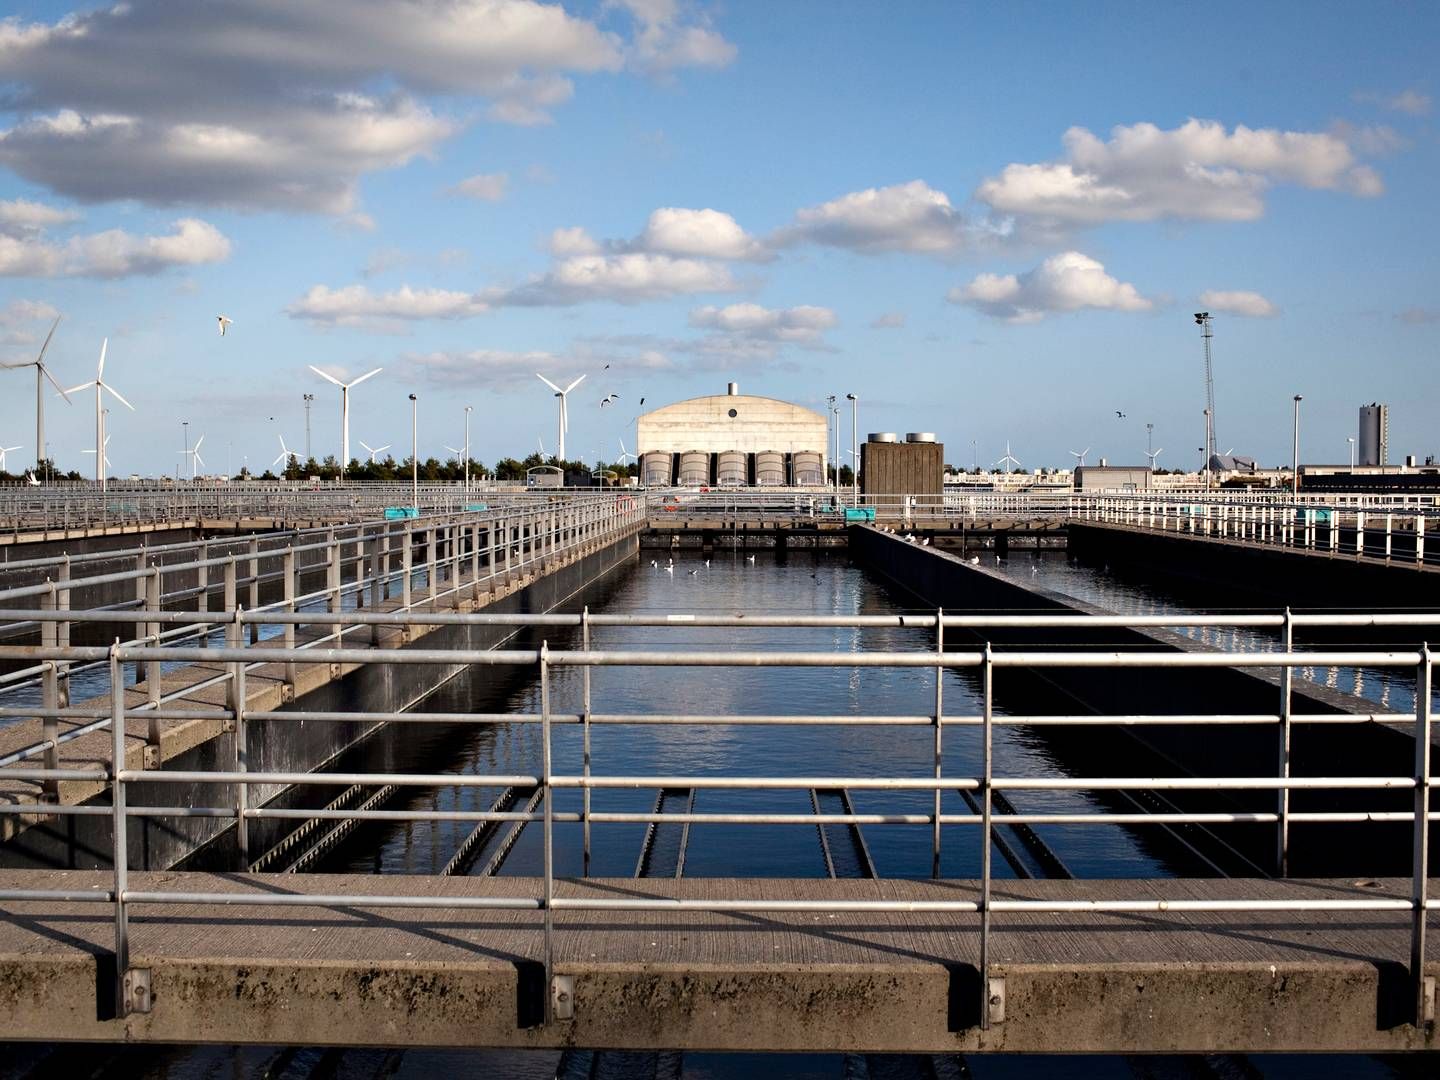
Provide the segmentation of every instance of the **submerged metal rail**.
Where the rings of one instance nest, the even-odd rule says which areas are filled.
[[[1423,979],[1426,911],[1437,904],[1426,895],[1430,804],[1432,661],[1429,649],[1295,651],[1288,635],[1284,652],[1172,653],[1118,649],[1076,651],[944,647],[944,628],[1108,625],[1086,616],[908,616],[769,619],[738,616],[494,616],[431,612],[325,613],[326,620],[362,614],[375,621],[411,625],[457,620],[490,625],[580,626],[585,648],[500,650],[303,648],[265,643],[245,647],[239,629],[252,614],[238,611],[197,616],[232,628],[226,646],[166,646],[147,640],[102,647],[0,647],[0,660],[23,656],[49,666],[103,658],[109,673],[108,709],[82,710],[89,732],[109,728],[110,759],[90,768],[62,768],[54,732],[32,748],[46,754],[43,767],[21,764],[37,754],[9,755],[16,767],[0,769],[0,780],[35,784],[33,801],[0,805],[0,812],[36,817],[97,816],[110,818],[114,884],[99,895],[9,888],[0,899],[101,902],[115,907],[116,998],[122,1015],[149,1008],[130,960],[132,907],[152,904],[521,909],[543,912],[546,983],[553,975],[555,911],[870,912],[918,911],[980,915],[981,1025],[991,1025],[989,969],[995,916],[1028,912],[1387,911],[1412,913],[1411,966],[1418,1017],[1430,999]],[[1414,670],[1416,710],[1384,717],[1414,723],[1415,766],[1407,776],[1292,776],[1283,751],[1277,776],[1142,777],[1005,776],[996,772],[991,738],[997,725],[1174,724],[1171,716],[995,716],[992,673],[1001,668],[1166,669],[1233,668],[1290,670],[1316,664]],[[1274,827],[1282,860],[1292,824],[1405,822],[1413,830],[1412,895],[1407,899],[1379,898],[1281,901],[1254,899],[1005,900],[991,895],[993,829],[1041,824],[1185,824],[1248,823]],[[590,898],[567,896],[554,871],[555,825],[581,823],[588,871],[590,827],[629,822],[668,827],[718,824],[923,827],[930,831],[937,874],[942,843],[959,827],[979,827],[982,875],[978,897],[937,901]],[[136,818],[206,817],[231,820],[247,868],[249,823],[261,820],[334,821],[459,821],[512,827],[490,859],[496,866],[525,824],[543,828],[544,870],[536,896],[494,897],[232,893],[131,889],[128,874],[128,826]],[[553,707],[552,680],[556,669],[604,667],[918,668],[937,672],[932,716],[764,717],[592,714],[588,678],[580,714],[561,713]],[[589,731],[593,724],[797,723],[933,726],[935,762],[920,775],[874,776],[618,775],[601,770],[590,752]],[[531,722],[541,726],[539,769],[514,775],[264,772],[249,767],[246,733],[254,724],[357,719],[449,723]],[[508,666],[536,670],[541,702],[539,715],[367,714],[248,710],[244,673],[257,663],[306,664],[376,663]],[[149,714],[125,703],[125,664],[140,672],[163,661],[204,661],[225,666],[230,689],[225,714],[235,727],[233,759],[217,770],[138,769],[127,766],[125,718]],[[909,626],[935,631],[935,648],[912,652],[611,649],[594,647],[589,635],[602,625],[697,626]],[[588,796],[607,789],[700,790],[880,791],[934,793],[933,806],[917,812],[855,812],[852,806],[799,814],[671,811],[663,804],[650,813],[594,810]],[[526,807],[468,811],[388,810],[337,800],[319,809],[250,806],[249,791],[255,785],[313,785],[368,789],[455,786],[532,789]],[[1020,790],[1127,791],[1272,792],[1274,810],[1149,813],[1015,813],[1003,793]],[[1336,617],[1257,614],[1246,616],[1164,616],[1149,625],[1186,625],[1211,619],[1260,626],[1434,625],[1437,615]],[[1412,792],[1410,810],[1294,811],[1287,794],[1296,791]],[[1265,724],[1274,727],[1284,748],[1296,724],[1335,722],[1334,718],[1293,713],[1291,680],[1282,678],[1274,714],[1186,716],[1189,725]],[[129,784],[227,785],[234,799],[222,805],[131,806]],[[973,775],[946,773],[940,751],[946,727],[979,728],[982,763]],[[940,690],[943,670],[976,670],[984,706],[977,715],[945,715]],[[582,773],[560,774],[552,757],[556,724],[580,724],[586,732]],[[44,790],[66,780],[104,781],[110,792],[110,806],[44,802]],[[944,813],[939,797],[945,790],[969,793],[976,806],[968,813]],[[584,800],[579,812],[555,809],[555,792],[578,789]],[[61,710],[48,700],[32,714],[58,725]],[[46,625],[75,614],[41,608],[35,616]],[[310,613],[266,612],[257,619],[316,619]],[[136,616],[104,611],[97,621]]]

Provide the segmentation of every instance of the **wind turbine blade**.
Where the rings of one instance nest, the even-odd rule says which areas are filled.
[[[352,388],[362,382],[381,372],[384,368],[377,368],[357,378],[347,384],[347,388]]]
[[[97,382],[103,381],[103,371],[105,364],[108,347],[108,338],[102,339],[102,348],[100,353],[97,371]]]
[[[62,391],[62,395],[73,394],[96,385],[96,381],[92,380],[71,388]]]
[[[564,393],[568,394],[569,392],[573,390],[587,377],[587,374],[583,374],[573,381],[569,386],[565,388]]]
[[[193,456],[195,460],[202,468],[205,464],[203,457],[196,451],[192,451]]]
[[[326,380],[337,386],[344,388],[345,384],[329,374],[312,365],[308,365],[312,371]]]
[[[562,393],[561,388],[544,376],[536,372],[536,376],[550,388],[557,393]]]
[[[67,391],[63,388],[45,366],[37,362],[38,369],[44,376],[56,389],[64,400],[69,404],[70,402]]]
[[[364,449],[369,453],[376,453],[375,449],[371,447],[362,440],[357,440]]]
[[[198,457],[199,446],[203,443],[204,435],[201,435],[195,444],[193,450]],[[107,434],[107,439],[109,437]]]
[[[387,444],[383,446],[378,448],[373,452],[377,453],[383,452],[390,449],[391,444]]]
[[[37,357],[36,364],[40,365],[49,346],[62,316],[57,315]]]
[[[282,450],[282,453],[277,458],[272,461],[270,468],[273,468],[285,459],[288,455]]]
[[[101,383],[102,388],[111,394],[119,401],[132,411],[135,411],[134,406],[129,403],[120,393],[108,384]]]

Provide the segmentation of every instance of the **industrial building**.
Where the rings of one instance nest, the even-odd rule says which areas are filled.
[[[1149,466],[1114,466],[1103,464],[1098,466],[1079,466],[1074,471],[1074,491],[1079,492],[1120,491],[1150,491],[1153,473]]]
[[[1388,405],[1376,403],[1359,407],[1357,466],[1384,466],[1388,464]]]
[[[940,496],[943,491],[944,465],[944,448],[931,432],[911,432],[902,444],[895,433],[870,433],[861,449],[860,486],[865,495],[921,495]]]
[[[730,382],[726,394],[705,396],[677,402],[641,415],[637,423],[637,452],[641,463],[641,482],[650,487],[822,486],[826,483],[828,426],[825,414],[772,398],[740,394],[736,383]]]

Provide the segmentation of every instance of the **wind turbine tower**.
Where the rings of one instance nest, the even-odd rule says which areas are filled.
[[[554,391],[554,396],[559,400],[557,425],[558,459],[562,462],[566,461],[565,437],[568,426],[568,415],[567,402],[568,394],[576,388],[584,379],[587,375],[583,374],[563,389],[542,375],[535,373],[537,377]]]
[[[381,372],[384,368],[377,368],[347,383],[339,380],[311,364],[312,371],[340,388],[342,401],[341,418],[341,456],[339,464],[339,479],[343,480],[346,468],[350,459],[349,446],[349,411],[348,392],[355,386]]]
[[[65,401],[69,403],[67,392],[60,385],[44,364],[44,357],[61,317],[57,316],[40,350],[36,360],[18,364],[6,364],[2,366],[13,369],[34,366],[36,370],[36,457],[38,471],[46,458],[43,399],[44,382],[48,379]]]

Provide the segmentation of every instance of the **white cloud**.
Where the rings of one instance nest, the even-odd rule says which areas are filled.
[[[733,260],[754,260],[768,258],[765,248],[741,228],[731,215],[711,209],[689,209],[668,207],[653,210],[642,233],[632,245],[639,250],[668,255]]]
[[[896,329],[903,328],[906,324],[907,317],[904,311],[892,311],[883,313],[875,318],[869,325],[873,329]]]
[[[614,0],[615,4],[629,12],[637,23],[637,32],[630,51],[632,63],[643,70],[660,73],[668,72],[681,67],[700,67],[721,68],[729,65],[738,53],[735,46],[708,26],[706,21],[685,22],[676,0]]]
[[[630,373],[662,371],[674,366],[662,351],[651,348],[619,354],[611,350],[599,351],[580,343],[564,353],[483,349],[463,351],[438,351],[407,355],[404,360],[419,374],[430,381],[444,385],[483,386],[500,389],[540,388],[533,375],[538,371],[552,378],[568,380],[583,373],[593,371],[603,363],[617,376]]]
[[[1352,95],[1356,101],[1365,104],[1375,105],[1389,110],[1401,112],[1414,116],[1422,116],[1429,113],[1433,104],[1432,97],[1416,88],[1410,88],[1393,95],[1387,95],[1371,91],[1361,91]]]
[[[711,262],[638,252],[616,254],[596,254],[576,255],[559,259],[547,273],[506,293],[501,302],[514,306],[538,306],[567,305],[600,300],[633,303],[679,295],[733,291],[737,286],[727,269]]]
[[[1110,141],[1103,141],[1085,128],[1073,127],[1064,134],[1065,156],[1061,160],[1035,164],[1012,164],[980,185],[975,196],[999,213],[1037,219],[1059,226],[1091,225],[1113,220],[1144,221],[1167,219],[1250,221],[1263,215],[1265,190],[1278,182],[1374,197],[1384,189],[1375,170],[1357,162],[1350,146],[1338,134],[1235,127],[1231,133],[1217,122],[1192,119],[1176,129],[1164,130],[1149,122],[1112,128]]]
[[[76,212],[25,199],[0,200],[0,235],[21,238],[38,234],[48,228],[77,220],[80,215]]]
[[[290,317],[331,325],[363,326],[424,319],[456,319],[473,317],[489,310],[491,298],[486,295],[436,289],[413,289],[407,285],[387,293],[372,293],[366,286],[354,285],[334,290],[322,285],[315,285],[303,297],[285,308]]]
[[[39,320],[52,320],[60,313],[48,302],[23,299],[15,299],[0,309],[0,326],[11,327]]]
[[[713,330],[753,340],[781,343],[809,344],[819,341],[825,331],[835,326],[838,320],[831,309],[815,306],[799,306],[786,309],[769,309],[753,303],[739,303],[723,307],[708,306],[691,310],[688,323],[693,327]]]
[[[849,249],[863,253],[904,252],[947,254],[958,251],[964,244],[966,228],[962,216],[951,205],[947,195],[918,179],[904,184],[853,192],[817,206],[797,211],[794,224],[777,232],[776,242],[790,244],[804,242]]]
[[[583,227],[557,228],[551,235],[548,245],[551,254],[558,257],[598,254],[601,250],[600,246]]]
[[[453,193],[484,201],[497,202],[503,200],[507,194],[508,174],[502,172],[493,174],[476,174],[461,181],[451,189]]]
[[[719,65],[729,45],[717,33],[671,6],[652,5],[616,33],[555,4],[526,0],[409,0],[400,11],[391,0],[352,0],[342,5],[240,0],[214,5],[134,0],[48,22],[0,21],[0,62],[18,121],[0,135],[0,162],[33,182],[82,200],[138,199],[152,204],[193,203],[350,213],[359,177],[432,152],[461,125],[432,111],[422,98],[486,101],[491,119],[520,124],[542,123],[575,93],[571,77],[643,65],[657,69]]]
[[[973,307],[987,315],[1015,323],[1037,322],[1050,313],[1075,311],[1085,308],[1137,311],[1150,310],[1152,302],[1140,295],[1134,286],[1109,276],[1101,263],[1079,252],[1071,251],[1049,257],[1036,268],[1018,275],[980,274],[965,286],[951,289],[947,295],[949,302]]]
[[[1209,310],[1243,316],[1264,318],[1276,316],[1280,311],[1272,302],[1257,292],[1241,290],[1226,291],[1220,290],[1210,290],[1202,293],[1199,299],[1200,306]]]
[[[0,235],[0,276],[52,277],[57,276],[115,278],[136,275],[153,275],[174,267],[193,266],[225,261],[230,253],[230,241],[211,224],[187,217],[174,223],[174,232],[168,235],[137,236],[118,229],[73,237],[63,242],[52,242],[40,237],[18,238]]]

